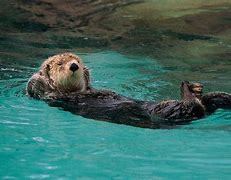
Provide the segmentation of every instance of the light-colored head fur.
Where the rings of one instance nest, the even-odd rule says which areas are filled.
[[[51,57],[49,58],[42,64],[41,69],[42,70],[44,75],[47,76],[52,83],[52,85],[60,91],[65,92],[71,92],[75,91],[82,92],[86,90],[86,84],[84,76],[84,66],[81,61],[81,59],[77,56],[71,53],[62,53],[64,54],[59,54]],[[73,66],[73,63],[77,68],[73,70],[71,70],[71,66]]]

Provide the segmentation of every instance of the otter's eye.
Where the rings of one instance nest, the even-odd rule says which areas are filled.
[[[49,72],[51,68],[49,64],[47,64],[46,67],[46,68]]]
[[[60,62],[56,65],[60,66],[63,65],[63,62]]]

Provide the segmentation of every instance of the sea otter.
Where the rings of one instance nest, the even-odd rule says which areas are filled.
[[[28,84],[27,91],[28,95],[36,98],[41,99],[45,98],[49,94],[53,93],[53,95],[63,94],[72,92],[76,92],[81,93],[86,92],[91,88],[89,75],[89,71],[86,66],[84,66],[79,57],[71,53],[62,53],[64,54],[59,54],[51,57],[44,61],[40,68],[40,70],[31,77]]]
[[[27,85],[27,94],[32,97],[46,101],[49,105],[59,107],[65,110],[84,117],[121,124],[123,124],[146,128],[154,128],[171,127],[178,124],[184,124],[203,117],[206,113],[214,110],[218,108],[231,108],[231,95],[227,93],[212,93],[202,96],[202,88],[201,91],[201,96],[199,97],[198,89],[194,87],[197,84],[192,84],[186,81],[181,83],[181,100],[171,100],[159,102],[143,101],[133,99],[118,94],[112,91],[106,90],[100,90],[93,88],[90,84],[90,78],[88,70],[77,56],[70,53],[65,53],[50,57],[43,63],[39,71],[30,78]],[[213,104],[211,109],[210,101]]]

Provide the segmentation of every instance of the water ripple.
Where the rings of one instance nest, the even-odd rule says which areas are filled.
[[[33,137],[32,139],[37,142],[50,142],[41,137]]]
[[[30,123],[26,122],[15,122],[11,121],[1,120],[0,123],[5,124],[11,124],[24,125],[30,125]]]

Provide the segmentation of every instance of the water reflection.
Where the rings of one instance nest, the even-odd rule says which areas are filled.
[[[199,81],[206,84],[207,89],[231,91],[230,85],[231,81],[230,43],[231,43],[230,28],[231,3],[227,0],[215,1],[217,0],[205,1],[197,0],[193,1],[167,0],[162,1],[152,0],[147,1],[137,0],[123,0],[115,1],[107,0],[103,1],[97,0],[77,1],[71,0],[63,2],[59,0],[55,1],[37,0],[32,1],[22,0],[18,3],[14,0],[10,2],[3,0],[0,3],[1,14],[0,19],[1,30],[0,31],[0,54],[1,78],[12,77],[12,74],[19,75],[23,68],[27,69],[29,74],[40,65],[42,61],[50,55],[66,51],[77,52],[89,52],[113,50],[127,55],[131,55],[139,57],[149,57],[159,62],[168,73],[163,77],[163,81],[170,81],[176,89],[180,81],[186,79],[192,81]]]

